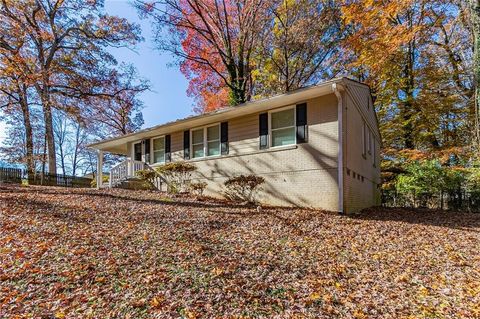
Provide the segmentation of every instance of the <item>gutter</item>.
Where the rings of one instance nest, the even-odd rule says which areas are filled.
[[[344,171],[343,148],[343,99],[340,91],[345,89],[342,85],[338,85],[337,83],[333,83],[331,87],[333,92],[336,96],[338,101],[338,113],[337,117],[338,121],[338,197],[338,212],[343,215],[344,212]]]

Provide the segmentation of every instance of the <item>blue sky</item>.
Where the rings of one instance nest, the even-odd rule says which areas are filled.
[[[130,21],[140,25],[142,30],[142,35],[146,40],[138,44],[136,48],[127,48],[111,49],[110,51],[119,61],[133,64],[137,69],[139,75],[144,78],[150,81],[151,87],[151,91],[144,92],[140,98],[144,103],[143,116],[145,122],[143,128],[148,127],[176,119],[185,117],[192,113],[193,104],[193,100],[186,96],[186,91],[188,83],[177,66],[166,66],[175,60],[169,53],[162,53],[154,48],[152,28],[149,21],[140,19],[135,9],[131,6],[127,0],[105,0],[105,8],[108,14],[115,15],[126,18]],[[5,125],[0,122],[0,145],[5,135]]]
[[[137,68],[139,75],[149,80],[151,84],[151,91],[143,93],[141,97],[145,105],[143,112],[145,122],[144,127],[148,127],[168,121],[184,117],[192,113],[193,104],[193,100],[187,97],[186,92],[188,82],[179,70],[178,66],[166,66],[175,60],[170,54],[160,52],[154,48],[152,28],[149,21],[140,19],[135,9],[125,0],[105,0],[105,9],[110,14],[126,18],[130,21],[140,24],[145,41],[141,43],[133,50],[125,48],[113,49],[111,51],[119,61],[131,63]]]

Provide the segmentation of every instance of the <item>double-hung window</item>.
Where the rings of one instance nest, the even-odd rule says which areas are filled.
[[[165,161],[165,137],[163,136],[164,137],[153,138],[152,141],[152,147],[153,163],[164,163]]]
[[[220,155],[220,127],[219,125],[215,125],[213,126],[207,127],[206,132],[207,130],[207,152],[208,156],[213,156]]]
[[[295,107],[274,112],[270,112],[270,134],[271,138],[270,143],[271,147],[275,147],[282,146],[291,145],[296,143],[296,136],[295,113]]]
[[[205,157],[204,156],[204,128],[200,128],[202,129],[196,129],[191,131],[192,139],[192,150],[193,158]]]
[[[220,127],[219,123],[214,125],[191,130],[191,139],[192,143],[191,146],[193,158],[199,158],[207,156],[216,156],[220,155]]]

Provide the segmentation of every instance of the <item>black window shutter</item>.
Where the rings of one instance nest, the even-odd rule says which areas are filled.
[[[260,146],[259,144],[260,149],[266,149],[268,146],[268,113],[263,113],[259,115],[259,138]]]
[[[221,125],[221,137],[220,135],[221,143],[221,154],[224,155],[228,154],[229,150],[228,137],[228,122],[222,122]]]
[[[304,143],[308,141],[307,115],[307,106],[306,102],[301,104],[296,105],[296,130],[297,144]]]
[[[150,139],[146,139],[145,141],[144,139],[145,155],[145,162],[150,164]]]
[[[165,162],[171,162],[171,135],[166,135],[165,138]]]
[[[190,132],[191,131],[187,130],[185,131],[184,132],[184,141],[183,145],[184,147],[184,159],[188,160],[189,158],[190,160]]]

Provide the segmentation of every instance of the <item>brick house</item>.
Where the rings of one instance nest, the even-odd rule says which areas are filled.
[[[198,167],[193,179],[207,182],[206,194],[221,197],[224,190],[223,182],[230,177],[242,174],[254,174],[266,178],[259,196],[260,202],[273,205],[313,207],[334,211],[349,213],[380,204],[380,173],[379,156],[381,137],[369,87],[361,83],[345,78],[338,78],[323,83],[284,94],[166,123],[129,134],[95,143],[89,146],[98,150],[98,171],[102,169],[104,152],[126,155],[127,159],[111,169],[110,185],[103,185],[100,179],[97,183],[98,187],[114,187],[118,181],[134,177],[136,171],[148,165],[152,167],[171,161],[189,161]]]

